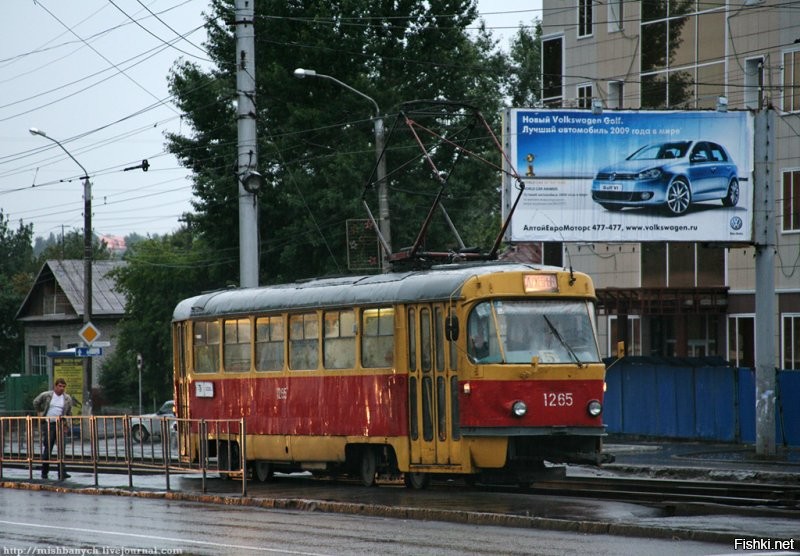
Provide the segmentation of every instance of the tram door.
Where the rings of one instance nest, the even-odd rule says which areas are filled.
[[[187,367],[189,359],[188,355],[189,345],[189,323],[185,321],[174,324],[173,332],[173,350],[175,393],[176,414],[183,418],[189,417],[188,412],[189,394],[188,392],[189,382],[187,378]],[[185,423],[178,422],[179,432],[179,444],[182,454],[186,455],[188,448],[186,441],[188,437]]]
[[[460,463],[460,452],[457,399],[457,374],[455,370],[455,346],[445,340],[444,331],[445,306],[436,304],[423,304],[407,307],[408,358],[409,362],[409,432],[411,447],[411,463],[427,465],[452,465]]]

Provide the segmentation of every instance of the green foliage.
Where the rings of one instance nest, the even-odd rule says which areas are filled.
[[[74,230],[62,235],[56,236],[51,233],[48,239],[37,238],[35,248],[36,254],[36,264],[39,268],[48,260],[66,260],[71,259],[82,260],[85,255],[85,239],[82,231]],[[92,260],[109,260],[111,256],[106,244],[93,235],[92,242]]]
[[[511,43],[510,52],[511,66],[508,77],[508,92],[511,99],[511,107],[532,107],[541,97],[541,43],[542,29],[540,20],[534,20],[533,28],[520,26]]]
[[[15,318],[18,311],[33,282],[32,245],[32,225],[20,224],[16,231],[10,228],[8,219],[0,210],[0,377],[15,372],[20,372],[24,364],[22,328]]]

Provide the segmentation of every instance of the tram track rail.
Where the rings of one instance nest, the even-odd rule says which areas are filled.
[[[610,500],[652,503],[662,505],[691,503],[743,507],[764,507],[797,511],[796,515],[800,518],[800,487],[776,484],[689,480],[633,478],[583,477],[568,478],[538,482],[525,491],[534,494],[545,494],[563,496],[579,496]]]

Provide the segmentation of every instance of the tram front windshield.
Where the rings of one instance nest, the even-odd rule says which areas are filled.
[[[572,363],[580,365],[601,361],[596,340],[593,303],[579,300],[540,300],[498,300],[481,302],[473,308],[468,319],[468,354],[474,363],[530,364],[535,356],[542,363]]]

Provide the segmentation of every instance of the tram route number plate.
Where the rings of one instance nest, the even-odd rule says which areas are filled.
[[[196,397],[201,398],[214,398],[214,386],[213,382],[203,381],[195,382],[195,393]]]

